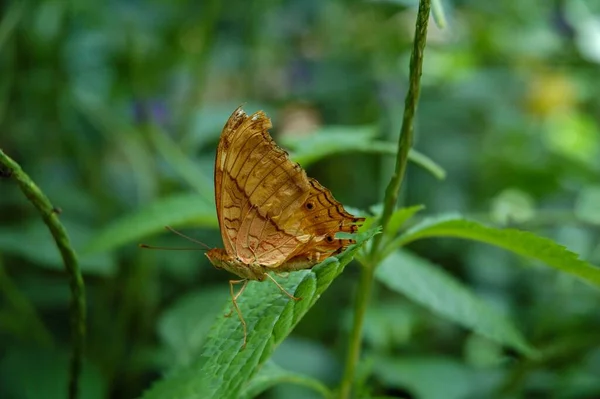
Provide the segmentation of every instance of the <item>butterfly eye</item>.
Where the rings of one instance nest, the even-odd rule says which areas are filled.
[[[333,237],[329,236],[326,237],[327,242],[331,243],[332,242],[334,241]]]
[[[307,202],[306,205],[305,205],[308,210],[312,210],[314,208],[314,204],[311,202]]]

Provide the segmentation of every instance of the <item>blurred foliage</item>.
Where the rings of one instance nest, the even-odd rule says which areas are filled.
[[[0,147],[23,167],[55,204],[79,254],[87,290],[89,322],[82,386],[82,398],[137,398],[159,378],[189,364],[227,300],[229,276],[214,269],[200,252],[141,251],[137,243],[181,247],[185,240],[160,231],[168,223],[211,246],[221,246],[212,199],[212,164],[220,130],[233,109],[243,102],[248,112],[263,109],[273,118],[274,133],[342,203],[364,210],[380,202],[391,173],[405,94],[416,2],[411,0],[138,1],[110,2],[0,1]],[[559,242],[592,264],[600,264],[600,3],[583,0],[553,0],[544,2],[448,0],[442,3],[446,12],[446,29],[430,27],[416,131],[416,149],[446,170],[446,180],[438,181],[426,170],[411,163],[402,196],[404,205],[423,204],[427,207],[407,222],[409,227],[428,215],[455,211],[497,226],[524,229]],[[365,325],[364,354],[356,384],[362,397],[460,398],[491,397],[599,398],[600,392],[599,290],[569,275],[484,244],[444,238],[415,242],[386,260],[374,289]],[[68,283],[56,249],[38,215],[9,178],[0,180],[0,398],[65,398],[70,344]],[[323,387],[335,388],[343,367],[358,268],[349,265],[279,348],[244,392],[267,398],[319,397]],[[475,328],[483,319],[502,339]],[[398,229],[419,208],[397,215]],[[412,287],[403,276],[431,283]],[[467,300],[437,304],[440,298]],[[527,356],[529,346],[542,355]]]

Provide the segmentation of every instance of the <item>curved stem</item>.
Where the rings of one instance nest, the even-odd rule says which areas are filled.
[[[344,373],[341,384],[339,394],[339,399],[346,399],[350,398],[360,354],[362,342],[362,333],[365,316],[372,289],[374,277],[374,268],[370,265],[365,265],[362,267],[356,299],[354,313],[354,319],[350,339]]]
[[[78,397],[79,385],[79,378],[81,371],[85,333],[86,305],[84,283],[75,252],[72,247],[65,229],[58,219],[59,210],[53,206],[48,198],[21,168],[18,164],[0,149],[0,164],[9,171],[5,174],[16,181],[25,195],[38,210],[51,233],[61,254],[68,275],[70,279],[70,286],[72,295],[71,306],[71,325],[73,345],[70,367],[69,398],[74,399]]]

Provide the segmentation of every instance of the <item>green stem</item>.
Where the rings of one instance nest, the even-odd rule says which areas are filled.
[[[406,98],[394,173],[386,190],[381,223],[384,232],[394,211],[405,173],[411,147],[413,141],[414,121],[420,90],[420,79],[422,72],[423,55],[426,42],[427,30],[430,11],[430,0],[420,0],[416,23],[414,43],[410,61],[409,89]],[[363,266],[358,289],[355,307],[353,324],[344,374],[340,387],[339,399],[349,399],[351,395],[362,344],[362,333],[365,316],[373,284],[376,264],[372,262],[380,247],[383,234],[378,234],[374,239],[370,258],[371,262],[367,261]]]
[[[351,396],[352,389],[355,378],[356,370],[358,364],[362,342],[362,335],[364,320],[370,297],[374,279],[374,267],[368,264],[362,267],[356,299],[354,313],[354,318],[353,323],[344,373],[340,387],[339,396],[340,399],[349,399]]]
[[[414,119],[420,92],[420,80],[422,72],[423,57],[426,42],[428,22],[430,13],[430,0],[420,0],[417,17],[414,42],[410,60],[409,88],[406,97],[402,124],[399,139],[399,143],[394,173],[386,189],[384,203],[384,208],[381,219],[381,223],[384,231],[391,217],[397,203],[399,193],[403,180],[405,174],[409,151],[412,145],[414,129]],[[379,249],[383,235],[383,233],[374,237],[372,249],[372,254],[375,254]]]
[[[22,169],[19,165],[0,149],[0,164],[9,170],[11,178],[17,181],[23,193],[38,210],[51,233],[61,254],[68,275],[70,279],[70,286],[72,295],[71,306],[71,323],[73,346],[70,368],[69,393],[69,398],[74,399],[78,397],[79,385],[79,378],[81,371],[85,333],[85,324],[86,312],[84,283],[75,252],[71,246],[67,233],[58,218],[58,213],[47,197]]]

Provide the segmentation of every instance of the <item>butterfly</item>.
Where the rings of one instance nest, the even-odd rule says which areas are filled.
[[[299,300],[283,288],[268,272],[290,272],[310,268],[329,257],[340,253],[351,244],[354,240],[335,237],[338,232],[354,233],[365,219],[346,212],[341,204],[335,200],[330,191],[313,178],[309,178],[299,164],[291,161],[287,153],[274,142],[268,131],[273,125],[264,112],[260,111],[248,116],[240,106],[229,118],[222,131],[217,149],[214,174],[215,198],[219,225],[224,247],[210,250],[205,254],[214,266],[237,275],[240,279],[229,281],[232,302],[244,329],[243,348],[247,339],[246,324],[237,302],[250,280],[263,281],[268,278],[274,282],[280,290],[293,300]],[[242,285],[238,293],[234,295],[234,287],[237,283]]]

